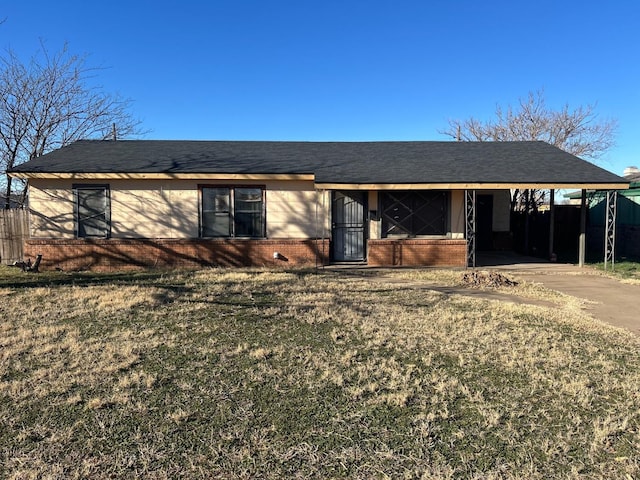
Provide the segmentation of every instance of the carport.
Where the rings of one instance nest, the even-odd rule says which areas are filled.
[[[605,222],[606,227],[603,240],[605,269],[609,265],[613,265],[615,258],[615,234],[617,199],[618,190],[627,189],[629,184],[622,182],[620,183],[582,183],[578,184],[560,183],[514,183],[500,186],[511,191],[532,189],[549,191],[549,203],[550,223],[548,243],[550,256],[553,254],[554,239],[555,199],[555,191],[561,189],[577,189],[581,191],[580,215],[580,229],[577,241],[578,251],[578,263],[580,267],[584,267],[586,251],[587,192],[602,192],[606,199]],[[479,238],[478,209],[478,197],[488,189],[497,189],[499,185],[476,185],[474,189],[465,189],[465,236],[467,240],[467,266],[476,268]]]

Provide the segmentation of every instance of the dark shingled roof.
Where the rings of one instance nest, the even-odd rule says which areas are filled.
[[[184,173],[275,174],[315,174],[316,183],[373,184],[441,183],[544,183],[548,184],[609,183],[625,183],[624,179],[544,142],[339,142],[234,141],[169,141],[153,140],[97,141],[79,141],[14,168],[12,172],[35,173]]]

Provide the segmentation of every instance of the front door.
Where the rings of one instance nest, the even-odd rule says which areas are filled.
[[[332,257],[334,261],[365,261],[365,216],[366,208],[365,196],[366,192],[356,191],[336,191],[333,193],[332,208]]]

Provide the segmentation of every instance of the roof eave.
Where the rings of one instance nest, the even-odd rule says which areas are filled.
[[[313,181],[316,177],[312,174],[304,174],[276,173],[278,174],[256,173],[169,173],[165,172],[155,173],[125,172],[117,173],[113,172],[107,173],[85,172],[80,173],[58,172],[9,172],[9,175],[14,178],[29,179],[61,179],[84,180],[171,180],[175,179],[186,180],[236,180],[240,181],[247,180],[263,181],[274,180],[299,181]]]
[[[14,171],[8,173],[12,178],[29,179],[43,179],[98,180],[201,180],[252,181],[315,181],[315,175],[307,173],[245,173],[241,172],[225,173],[215,173],[127,172],[110,172],[106,173],[90,172],[26,172]],[[318,189],[335,190],[435,190],[468,189],[485,190],[508,189],[576,189],[599,190],[625,190],[629,188],[629,182],[610,182],[604,183],[582,182],[442,182],[420,183],[362,183],[320,182],[316,181],[314,186]]]

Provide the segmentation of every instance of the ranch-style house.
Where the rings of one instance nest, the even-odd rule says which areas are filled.
[[[213,141],[160,141],[156,140],[78,141],[21,165],[9,172],[13,177],[26,179],[29,187],[30,238],[25,241],[25,258],[43,254],[41,268],[113,270],[156,267],[314,265],[345,262],[378,266],[435,266],[464,267],[474,263],[476,250],[510,248],[510,189],[518,188],[613,190],[628,188],[628,181],[544,142],[435,142],[421,141],[361,142]]]

